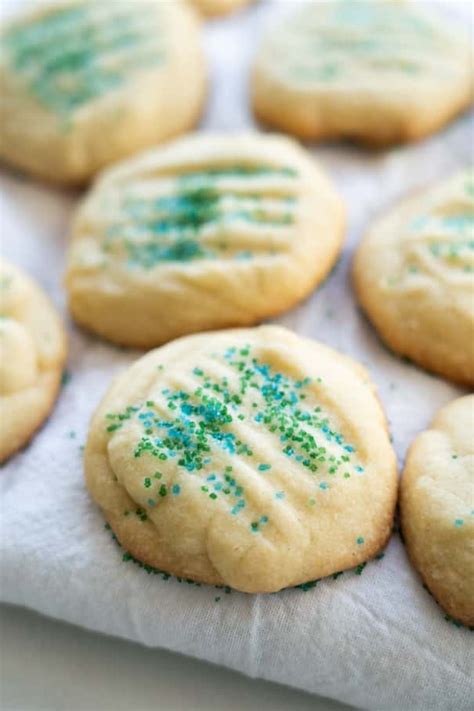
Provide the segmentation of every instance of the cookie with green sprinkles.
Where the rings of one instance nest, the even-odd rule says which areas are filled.
[[[404,540],[410,559],[421,575],[430,592],[449,615],[457,621],[471,628],[474,624],[474,394],[453,401],[439,411],[429,429],[419,434],[409,450],[401,483],[400,498],[401,521]]]
[[[327,140],[344,138],[375,146],[381,146],[418,139],[438,130],[473,101],[473,69],[469,37],[464,28],[432,7],[422,8],[422,4],[395,0],[319,0],[294,7],[265,34],[253,67],[252,102],[256,116],[266,124],[305,139]]]
[[[354,261],[354,282],[359,301],[386,344],[398,354],[406,357],[423,367],[447,378],[470,386],[474,385],[474,170],[467,169],[403,201],[375,222],[360,245]]]
[[[60,388],[66,352],[66,338],[64,328],[54,307],[40,287],[23,271],[0,258],[0,464],[27,443],[49,415],[52,409]]]
[[[206,583],[229,586],[247,593],[270,592],[311,581],[361,564],[382,549],[391,533],[397,484],[395,456],[389,440],[385,418],[367,373],[354,361],[322,345],[274,325],[249,329],[231,330],[188,336],[146,354],[115,380],[92,419],[84,460],[87,486],[121,544],[137,560],[175,575]]]
[[[344,231],[344,204],[327,177],[308,152],[286,137],[246,133],[242,134],[195,134],[142,154],[107,171],[96,184],[79,209],[74,220],[66,281],[72,314],[78,322],[107,339],[128,346],[153,347],[180,336],[199,331],[252,324],[289,309],[308,294],[329,273],[339,253]]]
[[[13,166],[38,177],[65,184],[80,184],[88,180],[101,168],[134,152],[189,130],[198,120],[204,100],[206,81],[205,61],[200,41],[200,24],[194,9],[183,2],[150,2],[146,0],[115,0],[108,2],[89,0],[63,0],[54,4],[34,4],[33,8],[5,23],[1,31],[0,88],[2,99],[0,106],[0,158]]]

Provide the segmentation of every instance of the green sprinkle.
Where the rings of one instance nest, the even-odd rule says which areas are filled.
[[[72,377],[71,373],[67,370],[66,369],[62,371],[61,381],[61,385],[64,386],[68,384],[71,381]]]

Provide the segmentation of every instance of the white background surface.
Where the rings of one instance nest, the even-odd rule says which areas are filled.
[[[24,609],[3,605],[0,609],[0,630],[2,641],[0,708],[4,711],[141,711],[254,711],[345,711],[348,706],[265,681],[250,679],[232,671],[161,650],[150,650],[134,644],[90,632],[40,616]]]

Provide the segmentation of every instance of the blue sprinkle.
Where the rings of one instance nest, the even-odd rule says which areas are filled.
[[[263,524],[267,523],[269,519],[268,520],[268,516],[264,515],[262,517],[261,515],[260,522]]]
[[[267,464],[261,464],[258,466],[258,470],[261,471],[266,471],[270,469],[271,467],[271,465]]]
[[[285,498],[285,494],[284,491],[280,491],[275,493],[275,498],[278,499],[283,499]]]
[[[365,471],[364,467],[363,467],[359,465],[358,464],[355,468],[356,471],[360,473],[364,472]]]
[[[174,495],[178,495],[180,493],[181,489],[179,484],[174,484],[172,488],[172,492]]]
[[[356,539],[356,543],[359,545],[362,545],[364,542],[364,538],[361,536],[360,536]]]
[[[456,519],[454,523],[457,528],[458,526],[458,528],[464,525],[464,520],[462,519]]]
[[[207,481],[214,481],[216,479],[216,475],[214,474],[212,474],[207,477]]]
[[[155,500],[152,499],[148,499],[148,502],[147,502],[150,507],[154,507],[156,504]]]
[[[328,484],[325,482],[321,482],[319,485],[320,489],[325,490],[329,488],[329,484]]]

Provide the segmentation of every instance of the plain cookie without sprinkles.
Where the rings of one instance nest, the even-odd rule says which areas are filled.
[[[0,261],[0,463],[26,444],[48,415],[53,406],[61,383],[62,370],[66,355],[66,341],[64,331],[57,314],[46,296],[26,274],[4,260]]]
[[[474,395],[469,395],[455,400],[443,408],[436,417],[428,430],[422,433],[416,438],[409,451],[401,484],[400,506],[402,527],[408,554],[431,592],[439,603],[454,620],[469,626],[474,627]]]

